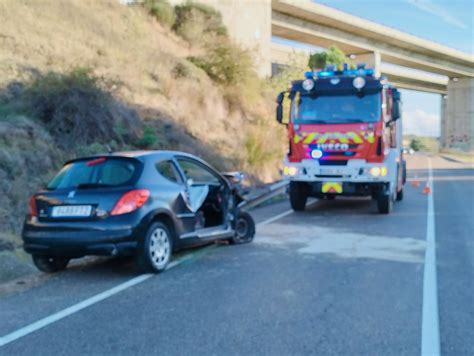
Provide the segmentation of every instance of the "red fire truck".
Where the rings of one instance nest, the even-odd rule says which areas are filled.
[[[350,69],[344,66],[343,70],[336,70],[332,65],[321,71],[305,73],[305,79],[293,81],[288,91],[279,94],[277,100],[277,122],[287,125],[289,150],[284,163],[284,175],[290,182],[289,190],[291,206],[296,211],[304,210],[308,197],[332,199],[338,196],[371,196],[376,202],[380,213],[387,214],[391,212],[394,200],[403,200],[403,188],[406,178],[406,165],[403,157],[402,146],[401,93],[383,77],[376,77],[373,70],[361,64],[355,69]]]

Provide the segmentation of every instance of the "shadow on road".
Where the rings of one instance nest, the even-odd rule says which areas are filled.
[[[307,213],[330,214],[339,213],[345,215],[358,215],[377,214],[376,206],[374,201],[369,198],[358,198],[354,197],[350,198],[345,197],[341,197],[333,200],[317,200],[312,205],[308,204],[306,210]]]

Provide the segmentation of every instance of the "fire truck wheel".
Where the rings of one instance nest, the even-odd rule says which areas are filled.
[[[377,204],[378,210],[380,214],[388,214],[390,213],[392,209],[393,203],[392,195],[388,194],[380,194],[377,200]]]
[[[398,193],[397,191],[396,200],[398,201],[402,201],[404,196],[404,194],[403,187]]]
[[[290,182],[289,192],[290,198],[290,203],[293,210],[298,211],[304,211],[305,209],[306,204],[308,196],[307,190],[307,186],[305,183],[297,182]]]

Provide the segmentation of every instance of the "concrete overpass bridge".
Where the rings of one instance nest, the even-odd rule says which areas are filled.
[[[403,67],[393,67],[386,63],[382,62],[374,64],[374,55],[370,53],[366,53],[353,56],[355,63],[366,63],[368,67],[372,67],[376,70],[377,74],[385,76],[395,85],[400,88],[440,94],[447,94],[448,77],[431,75],[424,72],[416,71],[410,71]],[[305,67],[307,63],[310,52],[309,50],[296,49],[289,46],[276,43],[271,43],[271,54],[272,72],[277,71],[278,67],[292,64],[296,61],[298,66]]]

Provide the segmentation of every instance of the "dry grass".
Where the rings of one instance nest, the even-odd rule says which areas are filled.
[[[0,1],[0,86],[17,80],[31,77],[32,72],[66,72],[76,67],[92,68],[95,75],[119,81],[123,85],[117,88],[117,95],[124,101],[137,107],[156,110],[184,128],[194,138],[221,152],[223,157],[237,163],[246,155],[241,153],[245,148],[246,132],[252,128],[258,130],[261,125],[254,126],[255,117],[265,117],[267,121],[273,120],[273,113],[269,111],[273,104],[273,100],[257,95],[260,88],[223,89],[210,80],[204,72],[184,58],[203,54],[203,48],[191,48],[189,44],[171,31],[164,28],[140,6],[122,6],[117,0],[103,1],[72,0],[68,1],[34,1],[22,2],[14,0]],[[190,76],[177,76],[175,68],[184,62]],[[262,115],[262,107],[269,116]]]
[[[202,156],[218,168],[227,170],[244,168],[261,180],[267,181],[278,177],[278,164],[283,156],[285,147],[283,129],[274,122],[274,98],[270,87],[257,80],[242,85],[237,80],[235,85],[217,85],[204,71],[186,59],[201,56],[207,51],[204,47],[193,46],[169,29],[163,27],[141,6],[123,6],[116,0],[103,1],[79,0],[58,1],[54,0],[30,1],[5,0],[0,2],[0,91],[7,86],[15,88],[17,82],[28,82],[36,76],[50,72],[69,73],[76,67],[91,68],[94,75],[118,83],[111,89],[116,100],[136,110],[140,117],[139,130],[147,127],[147,139],[123,142],[122,148],[144,146],[160,149],[180,149]],[[67,153],[58,147],[43,126],[30,119],[15,115],[6,116],[0,99],[0,181],[4,182],[0,192],[3,198],[0,204],[0,226],[2,230],[18,232],[21,227],[21,217],[25,210],[28,195],[48,179],[61,162],[70,156],[99,152],[105,148],[105,142],[91,142],[87,140]]]

